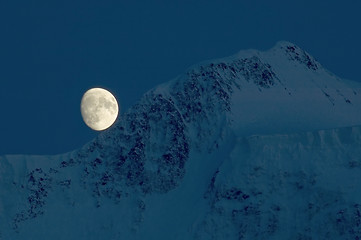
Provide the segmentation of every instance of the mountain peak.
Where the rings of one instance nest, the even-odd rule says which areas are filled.
[[[305,51],[303,50],[295,44],[285,41],[281,41],[276,43],[275,47],[272,49],[279,49],[284,52],[289,59],[292,60],[297,61],[302,64],[306,65],[308,69],[315,70],[321,68],[321,65],[309,54]]]
[[[267,51],[250,50],[242,51],[230,57],[205,61],[193,66],[187,70],[185,74],[179,76],[169,83],[161,85],[152,90],[151,94],[158,93],[163,97],[167,96],[174,104],[176,108],[185,109],[180,112],[184,119],[196,109],[209,109],[211,105],[223,103],[225,107],[217,110],[219,114],[231,113],[225,115],[228,120],[233,122],[234,130],[242,135],[286,133],[358,125],[361,121],[361,116],[358,107],[361,102],[359,95],[361,85],[356,82],[349,82],[342,80],[325,69],[308,53],[294,44],[286,41],[280,41],[274,47]],[[217,97],[211,102],[205,101],[210,96]],[[181,107],[184,103],[188,107]],[[197,103],[198,107],[194,108]]]
[[[341,194],[336,185],[326,184],[334,175],[343,176],[339,168],[353,176],[361,164],[356,157],[344,160],[339,158],[347,153],[358,154],[361,136],[359,128],[350,126],[361,124],[361,84],[347,82],[329,73],[310,55],[292,43],[280,42],[273,48],[264,52],[253,50],[242,51],[230,57],[203,62],[190,68],[183,74],[168,82],[151,89],[110,128],[100,133],[98,137],[81,148],[70,153],[56,156],[0,156],[0,239],[47,239],[57,233],[72,232],[70,239],[215,239],[248,237],[254,240],[259,232],[265,240],[282,236],[291,239],[295,238],[288,230],[293,229],[304,236],[308,234],[309,225],[292,221],[296,215],[308,219],[318,215],[324,207],[323,216],[335,216],[321,221],[318,216],[310,224],[315,227],[312,234],[318,236],[321,224],[337,224],[335,236],[342,235],[344,227],[340,221],[352,227],[358,227],[360,205],[352,198]],[[289,204],[291,195],[299,197],[296,205]],[[344,182],[351,189],[353,181]],[[343,213],[332,213],[336,208]]]
[[[277,41],[276,44],[271,48],[275,48],[278,49],[276,48],[283,49],[289,47],[293,47],[300,48],[297,45],[291,42],[284,40],[279,40],[281,41]]]

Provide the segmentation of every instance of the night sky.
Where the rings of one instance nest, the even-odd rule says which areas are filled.
[[[271,48],[277,41],[282,40],[293,42],[311,54],[325,67],[340,77],[360,81],[361,29],[361,1],[354,0],[332,1],[272,1],[266,0],[252,1],[184,1],[86,1],[13,0],[0,2],[0,107],[1,111],[0,126],[0,154],[56,154],[70,151],[80,147],[95,137],[99,133],[93,131],[84,124],[80,114],[80,102],[83,92],[92,87],[104,87],[113,92],[120,104],[122,113],[130,107],[148,90],[179,75],[192,65],[204,60],[232,55],[240,50],[252,48],[263,50]]]

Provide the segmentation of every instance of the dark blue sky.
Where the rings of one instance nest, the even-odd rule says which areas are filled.
[[[361,49],[361,1],[354,0],[332,1],[270,1],[266,0],[252,1],[149,1],[54,1],[44,0],[28,1],[13,0],[0,2],[0,106],[1,110],[0,127],[0,154],[54,154],[69,151],[78,148],[96,136],[97,132],[93,132],[83,123],[80,113],[80,101],[83,93],[89,88],[97,86],[107,88],[115,94],[121,105],[121,113],[127,109],[149,89],[178,75],[191,65],[204,60],[232,55],[242,49],[254,48],[262,50],[270,48],[279,40],[292,41],[310,53],[328,69],[341,77],[361,81],[359,74]]]

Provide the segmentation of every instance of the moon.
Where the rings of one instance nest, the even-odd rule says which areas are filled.
[[[115,121],[118,115],[119,107],[116,98],[108,91],[104,89],[100,88],[92,88],[85,92],[81,100],[81,114],[83,119],[87,126],[94,130],[99,131],[105,130],[111,126]]]

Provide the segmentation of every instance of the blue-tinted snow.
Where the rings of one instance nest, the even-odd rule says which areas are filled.
[[[0,156],[0,239],[256,239],[356,239],[361,237],[361,191],[359,185],[361,178],[361,91],[359,83],[340,79],[325,69],[310,55],[290,42],[280,42],[267,52],[248,50],[227,58],[200,63],[174,79],[149,91],[140,101],[121,117],[116,124],[80,149],[58,156]]]

